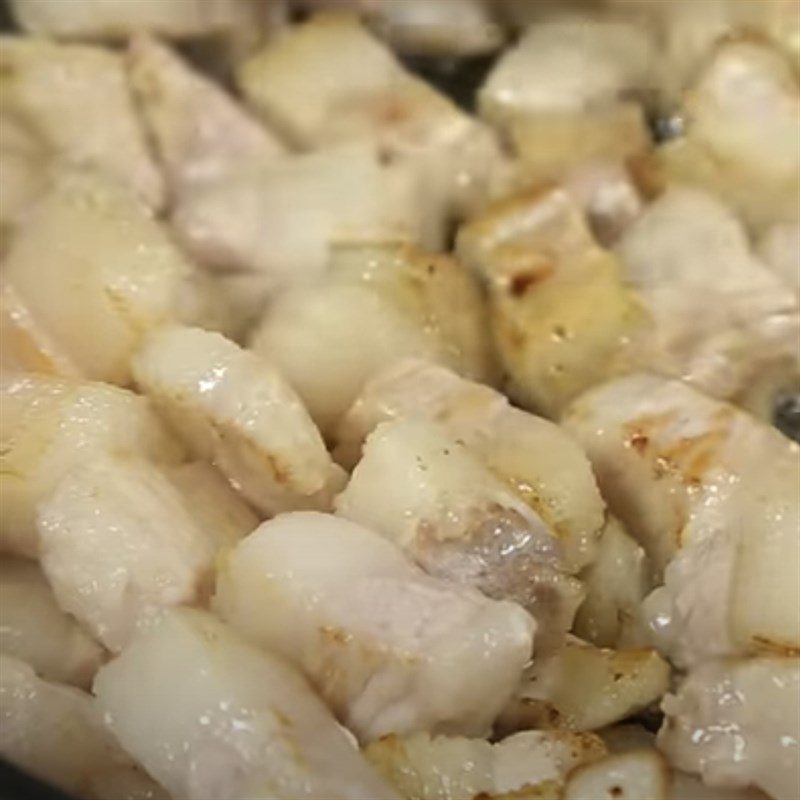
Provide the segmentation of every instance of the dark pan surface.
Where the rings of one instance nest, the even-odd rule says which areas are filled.
[[[72,800],[67,795],[33,778],[6,762],[0,761],[0,800]]]

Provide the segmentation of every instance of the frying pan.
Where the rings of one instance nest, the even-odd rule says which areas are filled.
[[[419,57],[405,59],[406,66],[433,84],[467,110],[472,110],[476,91],[484,79],[493,62],[493,57],[482,57],[463,59],[457,61]],[[0,800],[75,800],[62,792],[26,774],[0,758]],[[775,408],[775,425],[789,437],[800,443],[800,394],[788,393],[777,398]],[[0,31],[7,32],[16,30],[5,0],[0,0]],[[663,120],[651,119],[654,139],[661,140],[669,135],[670,125],[663,125]]]

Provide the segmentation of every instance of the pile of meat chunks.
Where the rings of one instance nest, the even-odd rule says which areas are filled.
[[[774,399],[797,390],[800,371],[800,7],[792,0],[611,0],[577,3],[518,0],[10,0],[19,30],[0,44],[0,327],[2,366],[0,577],[0,755],[86,800],[474,800],[704,800],[798,800],[800,785],[800,449],[770,423]],[[490,64],[469,113],[404,65],[406,57]]]

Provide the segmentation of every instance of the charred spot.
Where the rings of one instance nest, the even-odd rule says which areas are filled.
[[[652,155],[638,155],[627,158],[625,162],[626,167],[635,187],[645,200],[653,200],[663,193],[666,186],[666,178],[662,167]]]
[[[411,107],[404,97],[400,96],[392,95],[379,104],[377,110],[376,117],[379,122],[388,126],[393,126],[407,121],[412,118],[413,114]]]
[[[610,795],[615,798],[623,796],[623,788],[617,785],[615,785],[610,788]]]
[[[628,447],[632,448],[640,454],[644,452],[649,444],[649,437],[639,431],[635,432],[628,438],[627,443]]]
[[[787,657],[795,657],[800,655],[800,648],[792,644],[782,642],[758,635],[754,635],[751,639],[753,643],[761,650]]]
[[[715,454],[712,449],[702,450],[695,455],[687,465],[687,471],[686,480],[689,485],[694,486],[698,486],[702,485],[704,476],[710,469],[713,465],[713,458]]]
[[[290,467],[281,463],[276,457],[269,453],[264,453],[264,459],[277,483],[282,486],[286,486],[290,485],[292,478],[292,472]]]
[[[519,297],[525,294],[530,286],[534,284],[537,280],[535,275],[530,273],[515,275],[512,279],[510,285],[510,292],[514,297]]]
[[[562,723],[562,715],[555,706],[545,705],[543,709],[541,709],[542,713],[542,718],[541,723],[544,728],[552,728],[556,727]]]
[[[346,645],[351,641],[352,637],[349,633],[339,628],[325,625],[319,628],[320,635],[325,642],[340,645]]]
[[[664,450],[661,454],[673,470],[678,469],[680,478],[689,486],[700,486],[704,481],[705,475],[713,465],[720,447],[724,441],[728,432],[726,428],[715,428],[697,436],[680,438],[675,444]]]
[[[400,751],[402,753],[405,751],[401,741],[396,734],[391,733],[380,737],[377,741],[387,748]]]
[[[509,291],[511,295],[518,298],[523,296],[530,288],[543,281],[553,273],[554,269],[552,265],[546,265],[535,271],[529,271],[516,274],[511,279],[509,286]]]

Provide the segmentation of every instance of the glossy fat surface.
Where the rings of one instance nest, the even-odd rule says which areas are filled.
[[[699,75],[682,99],[681,116],[685,123],[685,134],[661,147],[658,156],[668,179],[706,188],[727,202],[757,234],[773,223],[795,221],[798,214],[799,164],[796,142],[800,132],[800,85],[795,67],[772,42],[739,32],[728,40],[720,39],[704,61]],[[796,39],[797,12],[794,27],[780,25],[784,36]],[[752,6],[777,8],[777,3],[756,3]]]
[[[438,138],[446,140],[468,123],[468,118],[448,99],[406,71],[391,51],[359,24],[357,16],[345,14],[323,14],[293,28],[282,40],[264,48],[243,64],[239,72],[239,84],[247,101],[271,124],[286,135],[292,142],[305,148],[348,139],[367,138],[378,141],[383,148],[396,152],[418,147]]]
[[[195,268],[171,239],[169,234],[130,190],[102,171],[73,170],[61,173],[50,190],[35,204],[16,231],[4,264],[4,274],[32,316],[87,378],[125,385],[130,382],[130,358],[148,333],[168,321],[183,319],[183,313],[192,306]]]
[[[305,155],[290,155],[271,132],[214,83],[193,70],[166,46],[146,36],[133,39],[128,54],[132,85],[142,105],[144,116],[154,137],[175,196],[171,220],[182,243],[197,260],[221,271],[244,270],[260,277],[257,285],[262,292],[309,281],[323,273],[330,242],[340,236],[355,236],[417,239],[419,224],[415,207],[416,177],[401,167],[380,165],[375,148],[363,143]]]
[[[512,407],[504,396],[490,387],[464,378],[442,366],[416,359],[404,359],[380,371],[367,384],[338,427],[335,455],[346,466],[355,465],[364,439],[381,422],[406,419],[430,420],[442,424],[453,438],[463,441],[491,471],[509,486],[558,536],[569,571],[576,571],[593,560],[604,519],[604,506],[586,456],[572,438],[552,422]]]
[[[480,281],[453,256],[403,243],[341,243],[332,250],[329,268],[333,282],[365,286],[417,325],[427,337],[437,341],[442,362],[466,376],[490,382],[494,376],[492,347],[489,339],[488,318]]]
[[[670,800],[764,800],[765,795],[760,790],[753,787],[745,788],[710,786],[703,782],[699,776],[676,769],[672,769],[670,775]],[[602,739],[612,753],[624,753],[632,751],[650,750],[656,746],[656,735],[637,724],[626,723],[605,729],[602,733]]]
[[[713,661],[696,668],[673,694],[666,697],[663,702],[666,719],[658,738],[660,747],[678,769],[699,773],[705,782],[713,786],[746,786],[752,783],[777,800],[793,800],[800,782],[800,661],[796,658],[765,657],[748,660]]]
[[[248,163],[231,163],[224,173],[195,185],[181,196],[170,221],[181,244],[196,261],[220,272],[242,272],[260,276],[259,286],[270,292],[294,286],[312,285],[324,275],[331,244],[339,240],[416,241],[422,237],[426,220],[422,218],[415,175],[402,165],[383,165],[374,145],[360,140],[319,151]],[[432,237],[440,240],[436,225]]]
[[[298,508],[324,508],[328,506],[336,489],[343,484],[343,472],[330,459],[320,435],[297,395],[277,371],[265,361],[220,335],[199,329],[166,328],[151,339],[135,359],[133,369],[137,382],[181,434],[198,458],[210,460],[254,506],[266,513]]]
[[[61,346],[56,344],[46,329],[32,314],[17,291],[5,280],[0,286],[0,370],[6,373],[33,372],[68,377],[78,377],[80,372]],[[0,172],[2,168],[2,152],[0,148]],[[6,197],[4,188],[3,205],[6,205]]]
[[[0,436],[3,446],[0,475],[3,504],[0,520],[0,544],[3,550],[31,556],[37,554],[38,542],[35,526],[36,507],[72,469],[99,455],[140,456],[162,463],[173,464],[183,460],[183,449],[168,432],[147,400],[128,391],[107,385],[31,374],[5,374],[0,381],[3,414],[0,420]]]
[[[167,794],[146,775],[138,769],[103,725],[102,716],[91,696],[72,687],[39,679],[28,664],[10,656],[0,654],[0,755],[32,774],[85,800],[105,800],[109,793],[117,800],[167,800]]]
[[[647,88],[653,59],[652,45],[643,29],[626,22],[565,15],[561,18],[531,26],[516,45],[503,54],[480,91],[479,100],[482,114],[500,124],[514,117],[553,111],[581,111],[613,102],[626,92]]]
[[[3,36],[1,60],[4,70],[3,96],[4,110],[13,117],[17,115],[34,129],[48,145],[48,149],[65,163],[104,171],[129,188],[150,207],[159,208],[165,199],[162,177],[150,154],[129,92],[122,57],[105,49],[82,44],[59,44],[43,38]]]
[[[421,730],[483,735],[509,696],[531,652],[535,622],[517,605],[487,599],[472,588],[454,586],[426,575],[383,537],[347,520],[308,512],[282,515],[266,523],[240,543],[220,565],[214,608],[233,626],[257,642],[285,655],[302,669],[332,709],[361,740],[370,740],[391,732],[405,733]]]
[[[186,507],[194,517],[196,522],[217,549],[233,545],[258,526],[260,518],[228,481],[221,472],[205,461],[194,461],[165,469],[165,474],[180,494]]]
[[[97,669],[104,660],[104,651],[73,618],[59,608],[52,591],[40,569],[34,562],[16,558],[4,558],[0,563],[0,652],[27,662],[45,679],[74,685],[84,688],[88,686]]]
[[[363,0],[308,0],[307,5],[320,11],[330,7],[368,13],[368,20],[391,45],[402,53],[443,57],[451,56],[466,57],[492,52],[501,46],[505,32],[493,17],[490,7],[482,0],[451,0],[431,3],[427,0],[388,0],[376,5]]]
[[[460,110],[451,100],[404,68],[389,48],[366,29],[354,14],[321,14],[291,29],[285,36],[257,52],[240,67],[237,80],[246,100],[265,120],[301,150],[330,147],[334,143],[364,141],[374,145],[382,156],[396,164],[412,165],[419,171],[417,203],[423,206],[423,214],[431,218],[461,217],[480,203],[490,189],[495,168],[500,169],[505,159],[498,138],[490,128]],[[392,13],[390,3],[360,9],[367,12]],[[393,5],[408,14],[413,3],[400,2]],[[453,1],[441,6],[453,14]]]
[[[190,190],[200,184],[223,179],[233,170],[246,165],[267,163],[283,155],[286,151],[277,138],[239,106],[234,98],[212,80],[195,70],[164,43],[145,33],[131,39],[127,55],[127,63],[131,85],[138,100],[145,123],[153,136],[172,190],[180,199],[182,190]]]
[[[75,468],[60,482],[53,494],[40,504],[37,518],[42,565],[61,607],[75,615],[108,649],[118,653],[136,632],[150,625],[167,606],[198,603],[208,594],[215,543],[196,522],[179,492],[157,468],[143,461],[96,458],[90,463]]]
[[[482,277],[488,287],[491,326],[501,363],[507,376],[506,389],[513,400],[522,407],[556,419],[568,402],[590,387],[614,375],[629,371],[640,355],[638,343],[646,329],[647,317],[633,292],[624,283],[620,265],[613,254],[599,246],[575,197],[559,185],[538,185],[493,203],[459,229],[455,248],[461,259]]]
[[[233,796],[267,800],[295,800],[328,797],[346,800],[396,800],[397,795],[368,767],[341,728],[298,673],[276,657],[247,644],[210,614],[184,609],[169,612],[159,625],[140,637],[98,675],[93,690],[112,730],[126,748],[176,796],[194,800],[227,800]]]
[[[800,483],[800,448],[775,430],[731,406],[711,399],[683,384],[643,373],[614,381],[587,394],[572,406],[563,422],[587,451],[611,509],[621,517],[652,559],[659,575],[666,566],[665,584],[649,597],[644,607],[656,642],[680,664],[694,663],[711,656],[765,650],[790,651],[798,646],[800,599],[797,578],[800,560],[797,487]]]
[[[604,756],[605,748],[601,740],[594,735],[562,731],[525,731],[492,744],[485,740],[417,734],[405,737],[389,736],[365,747],[365,755],[405,796],[419,800],[471,800],[475,797],[493,798],[507,792],[512,798],[518,790],[524,799],[524,786],[532,789],[531,798],[541,797],[545,800],[550,797],[545,788],[560,796],[559,788],[567,774],[578,766]],[[536,788],[542,785],[542,795],[536,794]]]
[[[670,774],[664,758],[654,750],[642,751],[610,755],[599,761],[579,767],[570,774],[564,793],[565,800],[595,800],[595,798],[615,797],[621,800],[637,800],[645,797],[651,800],[668,800],[670,792]]]
[[[775,180],[777,187],[800,168],[800,157],[795,146],[800,130],[800,86],[790,64],[775,50],[766,44],[742,38],[723,44],[717,48],[698,82],[687,96],[690,135],[700,140],[720,158]]]
[[[304,400],[312,416],[323,431],[330,432],[357,396],[365,381],[395,355],[422,355],[435,360],[439,355],[437,345],[410,319],[405,318],[367,287],[356,285],[325,285],[315,288],[285,293],[271,306],[254,332],[252,346],[259,354],[272,358]],[[368,337],[363,336],[366,329],[371,333]]]
[[[653,587],[653,570],[644,550],[615,517],[610,517],[603,529],[595,560],[579,574],[587,596],[578,611],[573,630],[576,635],[594,644],[603,647],[640,645],[646,634],[641,623],[640,604]]]
[[[569,636],[566,644],[555,652],[536,658],[526,672],[514,696],[498,722],[502,730],[521,730],[552,727],[572,731],[598,731],[631,717],[657,702],[669,688],[671,672],[668,663],[650,647],[612,649],[594,647]]]
[[[129,50],[59,44],[32,37],[3,42],[0,252],[4,257],[19,227],[23,254],[12,246],[13,283],[3,281],[1,366],[61,375],[87,375],[128,385],[127,361],[146,333],[167,319],[219,324],[202,296],[218,287],[240,316],[256,314],[275,291],[301,285],[303,302],[279,304],[290,324],[257,340],[263,355],[285,357],[285,370],[331,445],[339,417],[368,378],[399,354],[454,363],[454,323],[467,318],[456,295],[442,292],[456,313],[444,321],[408,313],[418,301],[381,281],[367,293],[360,286],[316,286],[343,239],[422,242],[435,251],[447,246],[447,228],[484,204],[490,183],[508,192],[515,166],[501,156],[495,131],[460,112],[443,96],[411,75],[387,47],[353,16],[329,15],[289,26],[286,0],[271,0],[270,17],[285,16],[283,33],[239,69],[239,84],[254,111],[303,152],[288,155],[269,130],[158,41],[139,37]],[[480,96],[481,112],[549,169],[558,151],[519,134],[527,124],[554,137],[580,164],[557,175],[575,207],[587,215],[605,246],[626,229],[624,277],[654,321],[644,363],[752,408],[750,394],[770,395],[775,376],[797,371],[798,14],[794,0],[675,0],[646,7],[632,0],[606,0],[605,19],[594,10],[565,15],[563,5],[545,0],[303,0],[302,4],[355,9],[375,32],[400,52],[491,50],[510,15],[534,23],[502,54]],[[623,515],[656,564],[660,587],[643,603],[648,634],[691,677],[668,700],[663,749],[711,783],[756,784],[778,800],[796,800],[798,452],[739,416],[691,405],[666,424],[658,401],[623,426],[624,450],[587,445],[612,508]],[[483,506],[500,505],[502,517],[481,527],[499,549],[481,547],[480,561],[508,564],[507,534],[516,543],[537,522],[533,543],[540,556],[558,538],[560,566],[590,584],[585,630],[627,642],[643,634],[634,613],[650,585],[649,559],[608,516],[582,451],[556,426],[510,407],[499,393],[478,384],[452,396],[434,380],[371,395],[372,381],[346,418],[336,457],[354,462],[366,435],[386,415],[403,435],[382,450],[383,466],[376,470],[374,444],[387,428],[374,431],[343,505],[436,572],[460,571],[466,522],[476,513],[484,521]],[[36,527],[31,524],[36,505],[65,511],[65,529],[74,523],[57,588],[69,594],[85,567],[94,591],[127,574],[130,605],[114,624],[147,628],[177,599],[203,602],[208,587],[208,553],[235,546],[258,520],[219,469],[206,460],[172,466],[184,454],[157,424],[100,395],[41,404],[37,392],[5,396],[14,427],[3,426],[1,550],[40,552]],[[135,720],[132,750],[150,757],[179,788],[178,800],[303,794],[365,799],[392,795],[329,741],[309,755],[285,729],[298,704],[262,715],[264,668],[240,652],[222,667],[216,651],[229,634],[210,618],[167,612],[169,618],[194,621],[158,641],[166,656],[149,651],[124,673],[117,699],[128,721]],[[275,607],[288,632],[266,624],[337,701],[390,657],[415,670],[445,635],[435,626],[458,618],[445,606],[405,605],[410,591],[358,588],[347,628],[321,624],[309,646],[296,619],[337,622],[357,570],[319,590],[290,585],[317,558],[316,545],[264,560],[240,617],[248,626]],[[627,754],[578,770],[563,785],[561,764],[536,788],[546,733],[526,734],[526,742],[430,738],[428,733],[381,741],[407,782],[401,794],[468,800],[479,794],[594,800],[601,795],[667,800],[663,763]],[[162,798],[113,744],[100,771],[101,718],[64,687],[53,687],[4,657],[0,705],[22,764],[91,800]],[[9,0],[18,23],[31,33],[114,42],[145,29],[176,38],[202,36],[227,69],[261,34],[251,0],[163,0],[151,9],[131,0]],[[11,597],[11,634],[40,671],[84,683],[91,665],[75,667],[62,640],[77,629],[54,603],[37,570],[0,570],[0,597]],[[110,245],[97,232],[111,224],[95,212],[112,200],[95,186],[80,196],[87,213],[62,209],[26,229],[26,213],[65,165],[100,168],[143,204],[121,213]],[[546,701],[565,698],[571,725],[594,726],[626,700],[627,683],[595,694],[597,675],[608,671],[577,670],[563,650],[533,666]],[[623,293],[579,287],[592,283],[589,270],[550,302],[568,319],[584,309],[590,322],[576,329],[589,355],[587,384],[613,373],[600,343],[612,332]],[[469,656],[452,660],[414,702],[442,717],[449,732],[486,699],[486,685],[470,685],[470,694],[441,712]],[[258,484],[264,470],[279,478],[271,453],[236,438],[229,453],[244,471],[234,478],[263,513],[297,507]],[[195,260],[222,272],[223,281],[180,268],[146,232],[143,219],[170,192],[173,231]],[[569,143],[575,120],[615,140],[659,174],[633,177],[620,161],[591,162]],[[642,122],[626,126],[624,108],[671,108],[680,99],[675,143],[659,146],[654,158]],[[719,204],[673,201],[675,187],[643,209],[637,193],[645,179],[686,182],[708,188],[742,218],[747,230]],[[412,623],[381,619],[377,636],[398,634],[396,648],[377,647],[361,612],[378,598],[376,619],[388,607],[431,626],[432,636],[417,651]],[[547,339],[564,317],[550,319],[546,300],[531,315],[496,315],[494,330]],[[513,386],[513,398],[554,415],[561,402],[539,402],[536,383],[557,382],[534,364]],[[760,790],[708,789],[678,773],[673,798],[748,797]],[[109,464],[141,457],[169,463],[124,480]],[[241,743],[251,733],[270,741],[267,774]],[[206,552],[202,566],[175,544],[192,525]],[[324,564],[313,579],[326,581],[349,548],[320,547]],[[359,711],[367,720],[386,683],[369,679]],[[254,692],[234,711],[213,701],[229,687]],[[223,692],[204,685],[187,701],[185,676],[213,674]],[[142,673],[160,663],[150,684],[158,703],[138,705]],[[439,460],[433,449],[459,443],[474,459]],[[443,433],[421,444],[411,433],[422,417]],[[51,634],[44,649],[24,634],[34,618]],[[210,459],[207,443],[232,438],[214,425],[194,456]],[[510,584],[500,568],[485,569],[494,591]],[[344,475],[313,506],[328,509]],[[65,489],[83,481],[101,489],[73,496]],[[307,731],[314,735],[331,721],[326,709]],[[154,742],[153,729],[175,732],[174,743]],[[428,470],[420,482],[412,475],[420,452]],[[184,409],[175,409],[193,438],[197,428]],[[530,348],[529,361],[547,363],[548,351]],[[750,660],[707,661],[709,657],[748,653]],[[499,286],[517,273],[484,274]],[[109,474],[87,480],[86,464]],[[400,708],[401,730],[416,709]],[[626,393],[607,401],[631,409]],[[184,296],[184,280],[204,285]]]
[[[444,364],[475,379],[489,380],[494,374],[484,301],[476,280],[454,259],[403,243],[345,243],[332,249],[327,279],[319,285],[284,294],[271,304],[251,339],[252,347],[278,365],[303,398],[320,427],[329,435],[369,378],[403,356],[423,357]]]
[[[499,415],[507,403],[505,398],[489,386],[465,380],[456,373],[434,362],[413,358],[404,358],[378,371],[365,385],[355,401],[340,422],[336,434],[336,458],[346,467],[353,468],[360,458],[364,441],[379,423],[418,416],[446,422],[461,434],[460,427],[467,431],[472,427],[488,426],[495,416]]]
[[[676,185],[647,207],[626,232],[617,247],[626,281],[635,291],[653,318],[652,343],[654,368],[683,379],[707,393],[723,399],[736,396],[774,363],[787,362],[787,371],[798,359],[797,342],[800,337],[800,309],[796,295],[752,253],[744,225],[719,201],[702,191]]]
[[[381,424],[368,438],[363,455],[346,489],[336,500],[337,513],[375,530],[400,546],[428,573],[456,583],[474,586],[490,597],[516,601],[537,620],[537,653],[557,643],[569,629],[583,593],[579,582],[567,574],[558,538],[511,488],[488,469],[463,441],[449,435],[445,426],[433,422],[413,419]]]

